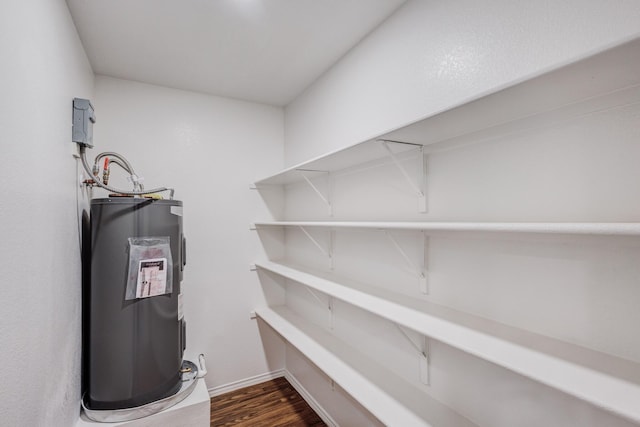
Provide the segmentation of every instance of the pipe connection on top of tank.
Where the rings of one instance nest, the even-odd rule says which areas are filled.
[[[94,184],[108,191],[124,195],[135,196],[139,196],[168,191],[170,192],[170,199],[173,199],[174,189],[165,187],[159,187],[148,190],[144,190],[142,185],[139,181],[139,177],[135,173],[130,163],[122,156],[117,153],[109,152],[100,153],[96,158],[93,170],[89,165],[86,158],[86,146],[79,144],[80,157],[85,171],[92,180]],[[99,171],[98,163],[100,159],[110,155],[110,160],[115,163],[129,173],[134,186],[134,190],[130,191],[114,188],[101,181],[98,175]],[[115,162],[112,159],[117,159]]]

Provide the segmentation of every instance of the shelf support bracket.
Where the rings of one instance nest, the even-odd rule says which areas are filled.
[[[427,182],[427,165],[426,156],[424,150],[424,146],[418,144],[402,143],[404,142],[385,140],[379,140],[390,158],[401,173],[409,185],[411,189],[415,192],[418,197],[418,211],[421,213],[427,213],[427,200],[426,196]],[[417,183],[411,177],[395,153],[390,149],[389,144],[402,144],[419,146],[420,152],[420,176]]]
[[[332,296],[328,296],[328,308],[330,317],[329,322],[330,326],[330,330],[334,330],[334,299]]]
[[[299,228],[307,237],[321,252],[324,255],[328,258],[329,262],[329,267],[332,271],[334,266],[333,263],[333,249],[334,231],[332,230],[329,231],[329,249],[325,250],[321,244],[308,232],[304,226],[298,226]]]
[[[307,286],[305,286],[305,289],[309,292],[312,297],[322,305],[326,305],[325,301],[324,301],[319,297],[317,293]]]
[[[423,266],[421,267],[414,263],[389,230],[384,230],[384,233],[394,246],[410,268],[415,271],[419,279],[420,291],[423,294],[428,294],[427,266],[428,246],[429,242],[428,237],[424,232],[422,233],[423,239]]]
[[[304,180],[311,188],[321,200],[328,208],[328,215],[333,217],[333,208],[330,199],[330,188],[331,190],[330,173],[327,171],[322,171],[299,169],[295,170],[301,175]],[[327,174],[327,188],[328,186],[327,196],[324,195],[313,183],[307,176],[304,172],[322,172]]]
[[[404,337],[419,354],[419,373],[421,382],[426,385],[430,385],[430,345],[429,338],[425,336],[420,336],[420,342],[416,343],[410,336],[404,328],[395,322],[394,324]]]
[[[429,237],[425,231],[422,231],[423,247],[423,262],[420,279],[420,292],[424,295],[429,295],[429,285],[428,281],[429,267],[429,253],[430,241]]]
[[[327,294],[327,299],[326,303],[322,298],[320,298],[316,292],[306,285],[304,288],[311,294],[314,299],[324,307],[327,307],[329,314],[329,327],[332,331],[334,327],[333,297]]]

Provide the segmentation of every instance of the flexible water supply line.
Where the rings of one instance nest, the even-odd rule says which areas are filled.
[[[130,174],[132,174],[132,173],[122,161],[115,157],[111,158],[109,158],[109,165],[114,164],[118,165],[121,169]],[[97,163],[98,162],[94,163],[94,168],[97,167]]]
[[[129,191],[117,189],[110,186],[104,184],[97,179],[93,181],[100,187],[111,192],[120,194],[133,196],[137,196],[161,192],[168,191],[170,192],[170,199],[173,199],[174,189],[163,187],[148,190],[136,191]],[[83,166],[85,171],[90,178],[94,176],[87,162],[86,157],[86,147],[80,144],[80,155]]]
[[[130,173],[133,174],[135,173],[131,164],[127,161],[125,157],[115,152],[103,152],[99,154],[95,157],[94,163],[97,164],[100,160],[101,158],[108,157],[114,157],[121,161],[125,166],[126,164],[126,168],[125,170]]]
[[[110,161],[115,163],[129,173],[130,176],[134,185],[134,191],[140,191],[144,190],[144,186],[140,183],[138,177],[133,168],[130,162],[123,156],[118,153],[114,152],[104,152],[97,155],[94,161],[94,170],[99,163],[100,159],[107,157]]]

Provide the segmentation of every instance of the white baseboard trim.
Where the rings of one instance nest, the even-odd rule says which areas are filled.
[[[326,410],[318,403],[315,399],[289,371],[284,370],[284,376],[289,382],[309,405],[318,415],[329,427],[339,427],[339,426]]]
[[[276,371],[269,372],[244,379],[223,385],[210,388],[208,390],[210,397],[217,396],[229,392],[254,385],[281,377],[286,376],[284,368]]]

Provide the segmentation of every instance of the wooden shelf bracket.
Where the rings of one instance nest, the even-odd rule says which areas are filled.
[[[405,179],[410,187],[416,194],[418,198],[418,212],[423,213],[427,213],[427,199],[426,195],[427,183],[427,160],[423,145],[411,143],[407,143],[398,141],[384,140],[380,139],[379,141],[386,152]],[[391,144],[400,144],[418,147],[420,151],[420,168],[419,177],[415,181],[410,175],[396,154],[393,152],[389,146]]]

